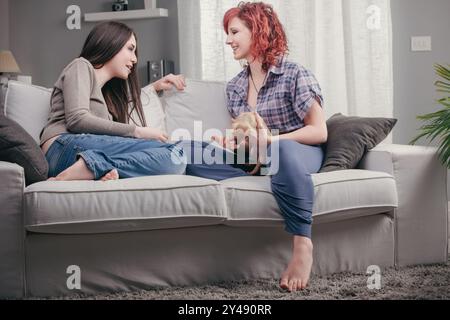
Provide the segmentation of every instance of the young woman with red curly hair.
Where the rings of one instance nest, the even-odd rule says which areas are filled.
[[[321,147],[327,140],[327,126],[322,108],[323,102],[320,86],[314,76],[309,70],[286,59],[288,48],[286,35],[277,15],[271,6],[261,3],[242,3],[226,12],[223,23],[227,38],[226,43],[232,48],[235,60],[246,60],[246,66],[227,86],[228,108],[234,119],[244,112],[256,112],[261,129],[264,120],[269,129],[278,129],[281,135],[265,137],[268,144],[276,145],[279,149],[279,170],[272,178],[272,190],[286,222],[286,230],[294,236],[293,254],[290,262],[280,280],[281,287],[293,291],[304,289],[309,280],[313,259],[313,246],[311,240],[311,231],[314,190],[311,174],[319,171],[323,161],[323,151]]]

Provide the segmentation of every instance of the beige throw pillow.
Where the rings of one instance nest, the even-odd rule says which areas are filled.
[[[165,114],[163,106],[153,86],[149,85],[141,89],[141,100],[145,118],[148,127],[158,128],[166,133],[165,118]],[[136,122],[136,123],[140,124],[136,111],[134,111],[131,116]]]

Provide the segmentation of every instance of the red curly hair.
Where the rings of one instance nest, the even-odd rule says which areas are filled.
[[[243,21],[250,30],[252,34],[252,38],[251,53],[253,57],[262,57],[262,66],[263,70],[268,71],[271,66],[277,65],[279,58],[288,52],[287,38],[283,27],[279,19],[272,6],[261,2],[256,3],[246,2],[240,2],[238,6],[227,11],[224,16],[223,23],[225,33],[228,34],[228,29],[230,21],[236,17]]]

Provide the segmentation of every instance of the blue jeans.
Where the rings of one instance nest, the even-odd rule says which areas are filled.
[[[272,143],[268,148],[267,155],[273,159],[268,168],[277,168],[271,171],[271,181],[272,191],[282,214],[285,219],[286,231],[294,235],[302,236],[311,238],[312,213],[314,201],[314,188],[311,176],[312,173],[317,173],[321,168],[324,158],[324,151],[320,145],[313,146],[301,144],[292,140],[283,140]],[[186,170],[186,174],[196,176],[217,180],[222,180],[237,177],[249,176],[247,172],[237,165],[221,164],[193,164],[189,160]],[[191,146],[184,144],[184,149],[192,149],[199,148],[199,145]],[[278,157],[271,157],[274,150],[278,151]]]
[[[81,157],[85,160],[87,167],[93,172],[95,181],[99,179],[112,170],[117,169],[120,178],[129,178],[143,176],[178,174],[183,174],[186,167],[186,161],[183,155],[183,150],[175,144],[168,144],[153,140],[138,139],[114,136],[83,134],[63,134],[53,142],[46,154],[46,158],[49,164],[49,176],[54,177],[71,166]]]

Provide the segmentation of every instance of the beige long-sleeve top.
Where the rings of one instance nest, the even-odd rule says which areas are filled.
[[[63,71],[55,84],[50,103],[51,107],[49,119],[41,134],[41,138],[40,142],[41,146],[48,140],[62,133],[111,135],[132,137],[136,127],[134,124],[126,124],[115,122],[107,107],[101,88],[96,79],[93,66],[89,61],[83,58],[77,58],[70,63]]]

